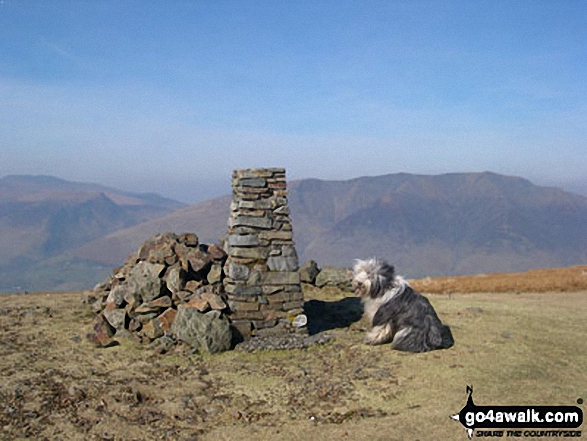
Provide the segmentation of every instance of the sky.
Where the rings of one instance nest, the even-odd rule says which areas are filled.
[[[128,191],[155,192],[189,204],[230,192],[230,173],[235,168],[286,167],[288,178],[346,179],[400,172],[422,174],[487,171],[524,177],[540,185],[555,185],[587,194],[587,2],[567,0],[360,1],[280,0],[131,1],[0,0],[0,177],[15,174],[51,175],[75,181],[100,183]]]

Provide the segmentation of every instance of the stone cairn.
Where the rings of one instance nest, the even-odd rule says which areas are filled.
[[[293,240],[293,235],[287,196],[285,168],[270,168],[266,169],[248,169],[234,170],[232,178],[233,195],[228,232],[223,246],[228,256],[224,267],[225,277],[223,282],[231,312],[232,324],[244,338],[248,338],[254,330],[273,327],[280,323],[288,323],[297,315],[302,313],[303,299],[298,268],[298,258]]]
[[[84,293],[84,301],[90,305],[97,315],[94,321],[94,332],[88,336],[98,346],[105,347],[116,343],[113,337],[133,337],[144,343],[151,343],[159,353],[167,352],[181,340],[194,350],[212,352],[219,352],[230,348],[232,341],[232,332],[227,315],[228,308],[223,291],[222,279],[223,273],[222,268],[227,256],[220,246],[200,244],[197,235],[189,233],[178,235],[170,233],[153,236],[126,260],[124,265],[116,269],[107,281],[97,285],[93,291]]]

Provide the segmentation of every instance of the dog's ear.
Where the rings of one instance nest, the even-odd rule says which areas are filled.
[[[354,273],[352,269],[347,269],[347,276],[349,279],[353,279],[354,275]]]

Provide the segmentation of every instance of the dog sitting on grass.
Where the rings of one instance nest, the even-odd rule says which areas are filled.
[[[376,259],[363,260],[357,260],[352,272],[352,284],[353,288],[363,301],[365,313],[372,327],[365,337],[364,342],[373,345],[377,345],[391,342],[394,349],[416,353],[449,348],[455,343],[449,327],[442,324],[434,309],[427,298],[412,289],[404,279],[395,275],[394,267],[382,260]]]

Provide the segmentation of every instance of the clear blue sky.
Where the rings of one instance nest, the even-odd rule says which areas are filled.
[[[367,1],[274,0],[130,1],[0,0],[0,174],[49,174],[71,180],[96,182],[134,191],[154,191],[189,203],[228,192],[231,169],[264,166],[286,166],[290,180],[308,177],[339,179],[399,172],[430,174],[485,170],[526,177],[539,184],[587,189],[587,2],[559,0]]]

